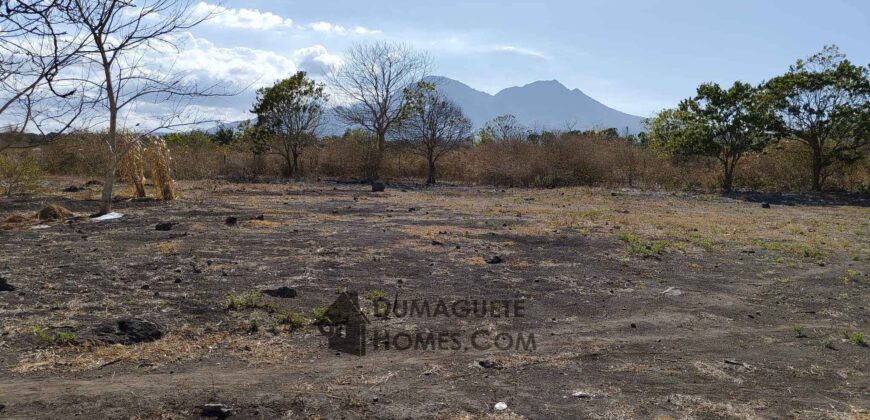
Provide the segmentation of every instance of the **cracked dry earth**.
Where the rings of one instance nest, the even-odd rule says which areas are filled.
[[[369,193],[364,186],[317,183],[283,185],[211,183],[182,183],[183,198],[171,204],[118,202],[122,219],[100,223],[78,220],[35,230],[26,225],[0,230],[0,276],[17,290],[0,293],[0,418],[199,418],[204,404],[221,403],[237,418],[628,418],[869,418],[870,409],[870,313],[870,236],[870,210],[864,206],[801,204],[763,209],[759,203],[712,196],[581,188],[540,190],[445,187]],[[370,350],[362,357],[334,352],[311,322],[317,309],[327,307],[342,290],[358,291],[373,328],[412,333],[458,333],[465,344],[473,331],[534,336],[534,348]],[[464,299],[523,301],[524,316],[491,318],[378,318],[366,297],[452,301]],[[107,345],[82,339],[93,325],[130,317],[148,318],[166,327],[161,340],[130,345]],[[0,200],[0,217],[34,213],[45,203],[61,204],[81,216],[97,208],[88,191]],[[260,295],[258,291],[281,286],[294,287],[298,296],[286,299]],[[162,222],[175,222],[170,231],[154,230]],[[501,256],[501,264],[487,264],[487,257]],[[231,216],[239,218],[236,227],[224,223]]]

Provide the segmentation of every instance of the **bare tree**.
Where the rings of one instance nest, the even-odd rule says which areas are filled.
[[[415,151],[427,159],[427,185],[434,185],[436,181],[436,162],[447,153],[457,148],[462,142],[470,139],[472,131],[472,123],[463,113],[460,107],[448,100],[438,92],[432,83],[421,82],[414,89],[406,90],[406,98],[408,105],[406,116],[402,124],[402,133],[412,142]]]
[[[494,118],[486,123],[485,127],[480,132],[482,141],[493,141],[500,142],[519,141],[527,139],[530,132],[528,128],[521,124],[514,115],[506,114]]]
[[[404,116],[407,103],[404,91],[408,88],[413,87],[430,73],[431,59],[427,54],[414,51],[411,47],[405,44],[389,42],[375,42],[370,44],[356,45],[350,48],[344,55],[343,64],[332,72],[329,77],[330,85],[335,89],[340,101],[346,102],[347,105],[337,107],[336,112],[339,118],[349,125],[359,126],[374,134],[376,140],[377,158],[374,177],[379,178],[377,174],[385,147],[387,134],[396,129]]]
[[[125,154],[155,131],[200,123],[193,120],[191,114],[185,111],[183,100],[201,96],[218,95],[212,86],[203,88],[169,68],[150,68],[148,58],[164,58],[168,53],[177,51],[176,43],[178,34],[199,24],[213,15],[195,16],[193,2],[188,0],[68,0],[69,4],[66,9],[67,25],[81,29],[87,36],[87,43],[82,53],[86,75],[80,79],[85,91],[95,104],[95,111],[107,117],[100,122],[107,124],[105,139],[111,158],[106,172],[100,213],[111,212],[113,191],[118,165]],[[150,103],[172,102],[177,109],[166,112],[167,117],[155,122],[145,133],[140,127],[123,127],[127,116],[146,100]],[[119,131],[137,129],[141,132],[130,141],[120,141]]]
[[[29,131],[43,134],[49,129],[56,133],[64,132],[80,115],[85,105],[77,95],[78,91],[63,73],[76,64],[84,44],[84,37],[74,28],[63,26],[65,1],[57,0],[18,0],[0,2],[0,117],[5,125],[1,128],[4,134],[0,140],[0,150],[22,145],[17,141]]]

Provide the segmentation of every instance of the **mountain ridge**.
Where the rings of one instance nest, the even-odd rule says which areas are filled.
[[[534,130],[559,130],[570,129],[579,130],[615,128],[621,133],[628,128],[628,133],[635,134],[643,130],[643,118],[613,109],[590,97],[578,89],[569,89],[557,80],[540,80],[520,86],[507,87],[493,95],[473,88],[462,82],[443,76],[431,76],[424,79],[435,85],[439,92],[460,107],[476,128],[481,128],[490,120],[498,116],[509,114],[514,115],[520,123]],[[347,127],[336,120],[334,115],[328,115],[321,134],[326,135],[341,135]],[[240,121],[222,124],[206,131],[213,133],[220,126],[235,128],[239,126]]]
[[[505,88],[493,95],[473,88],[459,81],[442,76],[433,76],[426,79],[436,85],[437,89],[448,98],[460,106],[476,127],[482,127],[487,121],[500,115],[509,114],[514,115],[523,124],[531,128],[546,129],[563,129],[569,126],[575,129],[596,129],[615,128],[621,132],[627,127],[630,133],[637,133],[643,130],[643,118],[613,109],[590,97],[578,89],[569,89],[557,80],[544,80],[532,82],[525,85]]]

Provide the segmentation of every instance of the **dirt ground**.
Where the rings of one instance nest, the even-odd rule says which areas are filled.
[[[206,403],[222,403],[234,418],[634,419],[639,418],[870,418],[870,210],[867,201],[745,196],[740,197],[582,188],[539,190],[462,187],[419,188],[392,184],[385,193],[370,193],[364,185],[328,183],[248,184],[190,182],[179,185],[183,198],[171,203],[119,200],[115,208],[125,217],[103,223],[80,218],[43,225],[30,219],[0,226],[0,277],[16,290],[0,291],[0,418],[199,418]],[[373,331],[459,334],[462,348],[372,349],[364,357],[335,352],[312,323],[344,290],[357,291]],[[520,317],[378,317],[372,312],[371,298],[456,302],[465,299],[521,301],[525,311]],[[55,203],[83,217],[97,210],[98,186],[73,193],[60,190],[74,180],[55,180],[51,191],[36,196],[0,199],[0,222],[16,214],[31,216],[47,203]],[[89,339],[93,326],[133,317],[150,320],[166,329],[162,339],[135,344],[108,344]],[[469,335],[481,331],[534,338],[534,348],[467,348]],[[297,297],[280,299],[259,292],[283,286],[295,288]],[[156,231],[155,224],[173,222],[169,231]]]

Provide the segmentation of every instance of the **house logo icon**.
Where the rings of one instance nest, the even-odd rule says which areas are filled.
[[[333,303],[325,310],[325,315],[329,322],[323,323],[318,326],[320,333],[328,337],[328,347],[333,350],[352,355],[362,356],[366,355],[366,326],[370,323],[368,318],[359,305],[359,298],[357,292],[346,291],[341,293]]]

